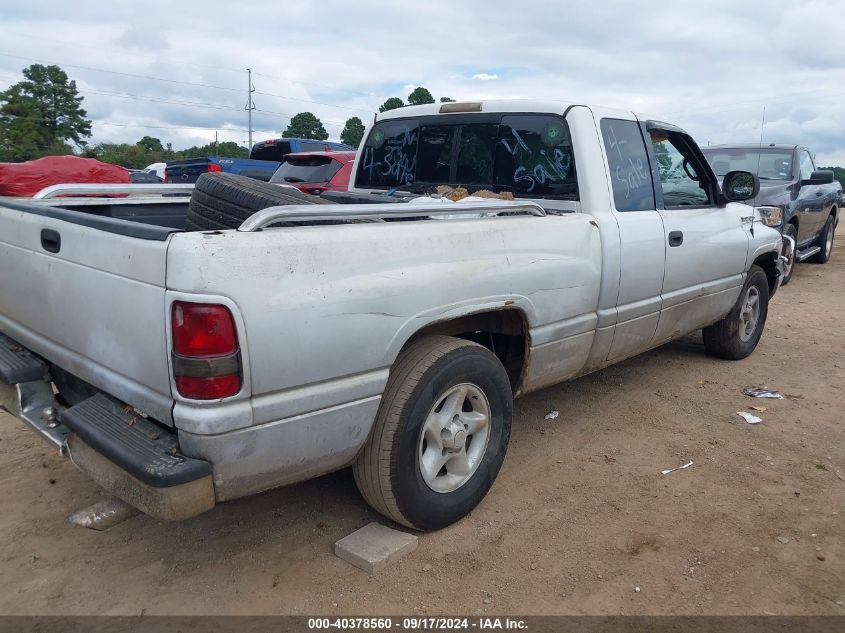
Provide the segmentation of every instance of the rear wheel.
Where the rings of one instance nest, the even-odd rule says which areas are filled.
[[[355,479],[362,496],[377,511],[399,523],[420,530],[440,529],[464,517],[484,498],[501,468],[509,441],[512,413],[512,394],[508,377],[499,359],[483,346],[465,340],[443,336],[431,336],[414,343],[401,353],[392,370],[373,429],[353,468]]]
[[[789,283],[794,272],[795,260],[795,254],[798,234],[797,229],[794,224],[788,224],[784,229],[784,236],[791,238],[792,241],[784,239],[784,254],[787,259],[784,269],[781,285],[783,286]]]
[[[754,265],[750,270],[737,302],[728,314],[720,321],[702,330],[705,348],[711,355],[730,360],[744,359],[754,351],[762,335],[767,315],[769,295],[768,278],[761,267]]]
[[[818,244],[822,250],[809,260],[814,263],[824,264],[829,260],[832,252],[835,228],[834,229],[835,220],[832,214],[827,219],[820,235]]]

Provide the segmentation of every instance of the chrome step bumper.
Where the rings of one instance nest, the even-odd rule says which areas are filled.
[[[62,454],[66,453],[66,444],[69,432],[59,421],[60,408],[55,399],[46,363],[5,335],[0,334],[0,407],[22,420]]]
[[[110,493],[151,516],[167,520],[182,520],[210,510],[216,503],[211,464],[207,461],[188,457],[181,453],[177,436],[171,431],[135,413],[133,409],[101,392],[71,407],[63,407],[56,400],[46,363],[7,337],[0,335],[0,406],[23,421],[61,453],[69,456],[74,464]]]

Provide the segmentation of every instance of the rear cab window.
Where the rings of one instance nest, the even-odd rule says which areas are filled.
[[[284,156],[292,151],[290,142],[284,141],[266,141],[253,146],[250,155],[250,159],[280,162],[284,160]]]
[[[541,114],[499,114],[492,115],[451,115],[427,117],[420,119],[389,119],[376,124],[367,138],[358,167],[355,186],[372,189],[399,189],[421,192],[429,191],[439,185],[465,186],[472,192],[482,189],[512,192],[515,197],[548,198],[578,200],[578,189],[569,128],[562,116]]]
[[[321,183],[330,181],[341,168],[343,164],[327,156],[291,157],[276,170],[269,182],[286,184],[299,183]]]

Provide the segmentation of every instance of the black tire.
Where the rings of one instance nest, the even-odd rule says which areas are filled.
[[[456,522],[473,510],[489,491],[503,463],[510,436],[513,401],[510,382],[500,360],[486,348],[473,342],[445,336],[430,336],[412,344],[400,354],[392,369],[373,428],[353,467],[356,483],[366,502],[383,515],[403,525],[420,530],[435,530]],[[486,399],[489,424],[487,440],[474,471],[455,490],[437,493],[426,481],[421,473],[420,452],[426,450],[422,439],[423,425],[440,398],[453,387],[467,384],[477,388]],[[464,411],[468,401],[461,400],[460,410]],[[465,446],[469,448],[472,440],[468,437]]]
[[[783,233],[784,235],[792,238],[793,242],[793,251],[790,257],[790,261],[787,262],[786,267],[782,281],[781,286],[787,285],[791,279],[794,273],[796,261],[795,260],[795,252],[797,248],[797,242],[798,236],[797,229],[794,224],[787,224]],[[786,247],[786,240],[784,240],[784,247]]]
[[[282,205],[329,204],[320,198],[294,189],[266,183],[251,178],[225,173],[206,173],[201,175],[197,181],[189,203],[189,208],[186,221],[186,230],[222,230],[235,229],[256,212],[269,207]]]
[[[832,251],[835,227],[834,228],[835,220],[833,213],[827,219],[818,240],[817,245],[821,247],[821,251],[815,255],[811,257],[808,261],[819,264],[824,264],[828,262],[831,256]]]
[[[702,330],[705,348],[709,354],[723,359],[738,360],[745,358],[753,352],[759,342],[764,329],[768,310],[769,290],[768,279],[763,269],[754,264],[750,270],[737,302],[728,314],[720,321]],[[741,333],[744,310],[749,293],[756,293],[759,303],[759,311],[753,331]]]

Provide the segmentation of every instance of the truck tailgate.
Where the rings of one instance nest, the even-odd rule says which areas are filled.
[[[206,158],[196,158],[177,161],[169,161],[166,166],[165,173],[165,182],[170,183],[195,183],[200,175],[209,171],[209,165],[213,162]]]
[[[165,292],[166,239],[144,239],[114,233],[48,216],[7,207],[0,201],[0,331],[49,361],[163,422],[171,423],[171,398],[167,356]]]

